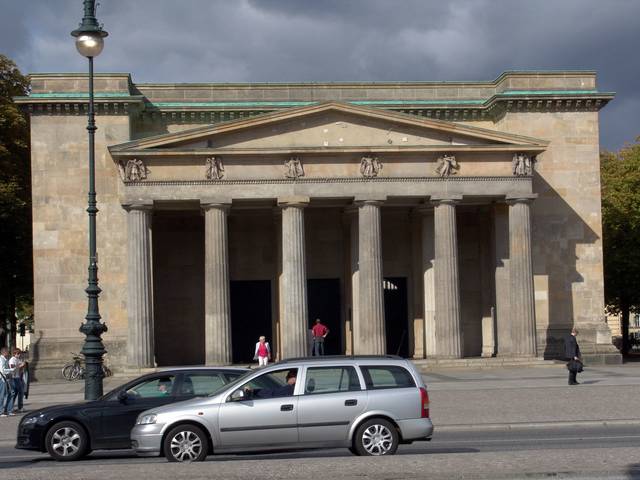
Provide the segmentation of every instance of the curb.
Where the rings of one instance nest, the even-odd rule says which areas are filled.
[[[437,426],[437,422],[434,426],[434,432],[450,432],[467,431],[471,430],[476,431],[481,431],[485,430],[494,431],[502,431],[532,429],[556,428],[577,427],[627,426],[640,426],[640,419],[625,419],[591,420],[559,421],[533,422],[507,423],[483,424],[454,424]]]

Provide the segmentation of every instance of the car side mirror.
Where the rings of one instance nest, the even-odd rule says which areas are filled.
[[[244,400],[248,397],[245,393],[243,389],[237,389],[239,390],[235,390],[230,396],[228,401],[235,402]]]
[[[126,403],[129,397],[126,391],[127,390],[120,390],[117,396],[118,401],[122,403]]]

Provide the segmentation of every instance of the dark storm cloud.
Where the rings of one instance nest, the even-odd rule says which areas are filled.
[[[630,0],[521,0],[470,0],[452,1],[402,0],[136,0],[102,0],[97,14],[110,34],[103,54],[96,63],[99,71],[131,72],[135,82],[179,82],[393,80],[491,80],[507,69],[593,69],[599,72],[599,89],[618,92],[616,99],[601,112],[602,146],[613,149],[639,135],[640,94],[638,87],[640,64],[636,50],[640,42],[640,1]],[[82,18],[81,0],[0,0],[0,51],[15,59],[24,72],[65,71],[85,71],[84,61],[75,51],[69,33]]]

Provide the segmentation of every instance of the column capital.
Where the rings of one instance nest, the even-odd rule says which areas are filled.
[[[231,207],[231,204],[221,203],[201,203],[201,210],[202,212],[206,212],[210,210],[221,210],[225,212],[229,211]]]
[[[292,196],[285,196],[277,198],[277,205],[282,208],[289,207],[297,207],[302,208],[307,207],[310,201],[310,197],[306,196],[300,196],[294,195]]]
[[[535,192],[530,194],[512,194],[514,195],[508,194],[505,200],[508,205],[512,205],[516,204],[521,203],[531,204],[538,196]]]
[[[368,194],[363,196],[356,196],[354,199],[354,205],[357,207],[364,205],[372,205],[379,206],[383,205],[386,201],[388,197],[381,195],[369,196]]]
[[[153,211],[154,207],[153,201],[142,201],[138,202],[133,202],[122,204],[122,208],[126,210],[127,212],[132,211]]]
[[[443,204],[455,205],[461,201],[464,195],[458,194],[445,194],[443,195],[435,195],[430,197],[430,203],[435,206]]]
[[[231,206],[232,202],[231,198],[225,197],[214,197],[206,198],[207,197],[200,199],[200,205],[202,212],[212,208],[223,209],[228,210]]]

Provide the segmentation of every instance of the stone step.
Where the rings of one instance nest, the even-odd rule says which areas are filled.
[[[472,358],[450,359],[422,359],[413,361],[419,371],[424,372],[446,368],[470,368],[474,369],[491,368],[497,368],[515,366],[521,366],[531,367],[535,366],[550,367],[564,364],[566,362],[555,360],[546,360],[540,357],[536,358],[507,358],[494,357],[488,358],[474,357]]]

